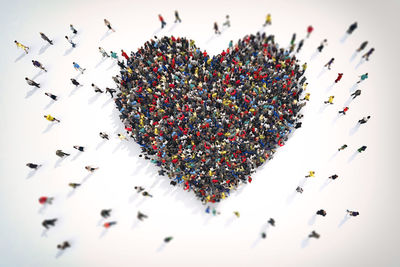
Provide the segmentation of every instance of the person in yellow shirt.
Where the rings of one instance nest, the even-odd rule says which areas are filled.
[[[302,99],[305,100],[309,101],[310,99],[310,93],[306,93],[305,97]]]
[[[329,101],[324,101],[325,104],[329,104],[327,103],[332,104],[333,104],[333,102],[334,96],[330,96],[328,100]]]
[[[305,175],[306,178],[312,177],[315,177],[315,172],[313,171],[309,171],[309,173],[306,177]]]
[[[266,27],[264,26],[271,25],[271,14],[267,14],[266,19],[266,20],[263,26]]]
[[[45,118],[49,121],[53,122],[54,121],[59,122],[61,121],[55,118],[49,114],[48,115],[44,115],[44,119]]]
[[[22,44],[15,40],[16,41],[14,41],[18,48],[22,48],[25,52],[27,55],[28,53],[29,47],[26,46]]]

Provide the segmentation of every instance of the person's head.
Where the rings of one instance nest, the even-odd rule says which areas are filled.
[[[42,117],[46,118],[48,116],[45,115]]]
[[[226,15],[227,20],[229,17],[229,15]]]
[[[25,79],[25,80],[29,80],[26,76]]]
[[[70,27],[73,27],[72,23],[71,25],[70,23]]]
[[[73,62],[74,65],[77,63]]]
[[[59,243],[57,246],[58,249],[62,249],[62,247]]]
[[[16,40],[13,42],[18,43]]]
[[[40,32],[41,35],[44,35],[42,34],[44,33]]]
[[[94,87],[95,86],[92,82],[91,86]]]
[[[68,41],[68,36],[66,36],[65,37]]]
[[[370,116],[367,116],[367,119],[370,119]]]

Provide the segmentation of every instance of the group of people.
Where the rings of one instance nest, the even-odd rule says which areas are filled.
[[[204,204],[218,202],[226,197],[242,183],[251,183],[252,179],[250,175],[261,165],[272,158],[277,148],[283,146],[295,129],[300,128],[302,115],[300,111],[306,104],[310,96],[308,92],[301,98],[308,84],[304,75],[307,67],[306,62],[301,67],[294,51],[296,34],[293,35],[289,51],[280,47],[274,40],[274,36],[259,32],[256,34],[246,35],[235,44],[231,41],[228,48],[218,55],[212,56],[198,48],[192,39],[170,37],[154,38],[146,43],[135,52],[128,54],[121,49],[121,61],[115,52],[110,52],[111,56],[100,46],[99,50],[103,57],[112,57],[117,60],[120,71],[119,75],[112,77],[116,84],[117,89],[107,88],[120,113],[120,118],[129,137],[141,146],[143,156],[159,167],[159,174],[169,176],[171,186],[181,184],[185,190],[192,191]],[[56,224],[57,218],[43,220],[42,225],[47,229]],[[153,197],[142,187],[136,185],[135,190],[146,197]],[[38,199],[41,204],[52,204],[53,198],[44,196]],[[32,60],[34,66],[48,72],[41,62]],[[101,215],[104,219],[110,216],[111,209],[101,210]],[[70,243],[66,241],[56,246],[62,250],[70,247]],[[27,84],[40,88],[40,84],[26,77]],[[29,48],[16,41],[16,45],[28,54]],[[116,32],[108,20],[103,19],[107,29]],[[82,73],[86,70],[73,61],[73,67]],[[55,154],[60,157],[65,157],[70,155],[58,149]],[[44,34],[40,33],[42,39],[52,45],[53,41]],[[38,169],[41,164],[27,163],[28,168]],[[105,229],[115,225],[115,221],[104,222]],[[264,26],[271,25],[271,15],[268,13]],[[142,220],[149,217],[138,211],[137,219]],[[44,116],[47,120],[61,122],[49,114]],[[320,53],[328,41],[324,40],[317,49]],[[93,172],[99,167],[85,166],[86,171]],[[175,23],[181,23],[178,11],[175,11]],[[100,137],[109,140],[109,134],[100,131]],[[164,18],[159,14],[162,29],[166,24]],[[312,32],[313,26],[308,26],[307,31],[307,39]],[[124,134],[117,134],[120,140],[129,140]],[[68,41],[74,49],[77,45],[66,35]],[[93,84],[94,92],[103,93],[100,88]],[[333,57],[325,66],[329,69],[334,62]],[[374,50],[372,49],[363,56],[367,60]],[[230,27],[229,14],[223,26]],[[296,51],[299,52],[305,41],[301,40]],[[45,94],[56,101],[58,97],[50,93]],[[326,211],[318,210],[317,215],[326,216]],[[347,211],[352,216],[358,216],[358,211]],[[368,122],[369,116],[360,120],[360,124]],[[360,77],[360,82],[369,77],[367,73]],[[80,152],[85,151],[83,146],[74,146]],[[214,31],[219,34],[218,24],[214,23]],[[357,51],[363,50],[368,42],[364,42]],[[318,238],[319,234],[314,231],[309,236]],[[77,35],[77,30],[70,24],[72,33]],[[82,85],[74,79],[70,80],[76,86]],[[82,184],[69,183],[74,189]],[[295,191],[302,193],[304,188],[298,187]],[[335,83],[339,81],[344,74],[340,73]],[[316,173],[311,171],[307,177],[313,177]],[[274,226],[276,222],[271,218],[269,223]],[[167,237],[164,241],[169,242],[173,237]],[[334,96],[327,101],[332,104]],[[348,145],[343,145],[339,150],[345,149]],[[328,178],[337,179],[337,174]],[[213,209],[214,216],[220,213]],[[358,150],[365,151],[366,145]],[[239,211],[233,213],[239,218]],[[262,237],[266,238],[266,233],[262,232]],[[208,206],[206,212],[211,213]]]

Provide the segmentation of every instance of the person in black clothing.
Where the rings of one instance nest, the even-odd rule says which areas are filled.
[[[41,166],[43,165],[41,165],[32,163],[28,163],[25,165],[32,169],[36,169],[35,170],[39,168]]]
[[[346,210],[346,212],[347,212],[349,216],[351,216],[355,217],[359,215],[359,212],[355,211]]]
[[[318,239],[320,236],[318,233],[313,230],[309,236],[307,237],[311,238],[315,238]]]
[[[275,220],[272,218],[271,217],[268,221],[268,222],[270,225],[275,227]]]
[[[108,134],[104,133],[105,132],[100,132],[99,134],[101,138],[109,140],[109,138]]]
[[[73,85],[78,86],[82,86],[76,79],[72,78],[70,79]]]
[[[318,215],[324,216],[325,217],[327,213],[325,210],[321,209],[322,210],[319,210],[315,213]]]
[[[82,152],[84,152],[84,147],[83,146],[79,146],[76,145],[72,147]]]
[[[363,124],[367,122],[368,122],[368,121],[370,118],[370,116],[366,116],[368,117],[364,117],[358,121],[358,123]]]
[[[115,91],[117,90],[113,89],[107,87],[106,90],[107,93],[108,91],[113,99],[113,93],[117,92]]]
[[[40,32],[41,38],[46,41],[51,45],[53,45],[52,39],[51,41],[44,33]]]
[[[46,219],[48,220],[44,220],[42,223],[42,226],[46,228],[47,229],[49,229],[50,226],[55,226],[55,224],[57,220],[58,219]]]
[[[148,216],[144,214],[139,211],[138,210],[137,218],[142,221],[143,221],[144,218],[148,218]]]
[[[61,250],[65,250],[65,249],[70,247],[70,243],[68,241],[64,241],[62,244],[58,244],[57,247],[57,248]]]
[[[49,97],[55,101],[57,101],[57,96],[47,92],[44,94]]]
[[[105,209],[101,210],[101,213],[100,213],[103,218],[105,218],[109,217],[112,210],[113,209]]]
[[[327,178],[334,180],[338,178],[338,175],[335,174],[333,175]]]
[[[354,23],[350,25],[347,31],[348,34],[352,34],[352,32],[356,29],[358,25],[357,26],[357,22],[354,22]]]

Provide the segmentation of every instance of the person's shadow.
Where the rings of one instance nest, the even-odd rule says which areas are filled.
[[[358,151],[355,151],[353,155],[348,159],[348,163],[351,163],[356,157],[359,153]]]
[[[231,215],[227,220],[224,226],[225,226],[225,228],[229,227],[237,218],[235,215]]]
[[[106,69],[109,70],[113,68],[113,67],[117,65],[117,64],[116,60],[113,60],[113,63]]]
[[[40,55],[44,53],[48,48],[49,46],[50,48],[50,44],[48,42],[47,44],[41,47],[38,54]]]
[[[100,41],[102,41],[108,37],[109,36],[110,36],[113,31],[109,30],[101,37]]]
[[[166,246],[166,243],[164,242],[157,248],[156,252],[158,253],[162,251],[163,251]]]
[[[310,219],[309,218],[308,225],[310,225],[310,226],[314,225],[315,221],[316,222],[317,215],[315,214],[314,213]]]
[[[24,51],[20,56],[16,58],[14,62],[17,62],[27,55]]]
[[[36,75],[32,77],[32,80],[34,80],[39,77],[39,76],[45,72],[46,71],[40,70]]]
[[[358,85],[356,82],[349,90],[350,93],[352,93],[357,89]]]
[[[108,140],[104,139],[96,146],[96,150],[100,149],[107,141]]]
[[[334,117],[332,121],[332,125],[334,125],[340,117],[344,116],[344,114],[342,114],[338,113],[337,116]]]
[[[331,161],[338,155],[339,151],[337,151],[331,156],[332,157],[328,160]]]
[[[72,47],[70,48],[66,50],[65,49],[64,56],[70,55],[69,54],[73,51],[74,47]]]
[[[325,74],[327,70],[324,66],[323,68],[319,74],[318,74],[317,78],[319,78],[324,74]]]
[[[172,32],[178,25],[179,24],[181,23],[173,23],[169,30],[168,31],[168,32]]]
[[[41,206],[38,211],[39,214],[43,214],[43,213],[47,208],[49,204],[41,204]]]
[[[34,176],[37,171],[38,170],[31,170],[28,174],[26,178],[27,179],[29,179]]]
[[[49,108],[53,105],[55,101],[53,100],[51,100],[44,108],[45,110]]]
[[[81,184],[83,184],[94,174],[90,172],[91,173],[89,173],[82,179]]]
[[[327,179],[324,183],[324,184],[321,185],[320,190],[321,191],[333,181],[331,179]]]
[[[354,135],[358,130],[360,126],[360,125],[358,122],[354,127],[350,129],[349,134],[350,135]]]
[[[311,55],[310,60],[311,61],[312,61],[318,56],[319,52],[317,51],[316,51]]]
[[[41,237],[47,237],[47,232],[48,234],[49,229],[44,229],[41,234]]]
[[[95,68],[98,68],[104,61],[105,63],[106,58],[104,57],[103,56],[100,62],[96,64]]]
[[[70,92],[69,97],[70,97],[76,93],[76,92],[79,88],[80,87],[83,85],[78,85],[80,86],[75,86],[75,88]]]
[[[357,69],[366,61],[362,58],[361,58],[357,65],[356,64],[355,69]]]
[[[206,42],[206,44],[209,44],[210,43],[217,38],[217,34],[213,33],[210,37]]]
[[[301,248],[306,248],[309,244],[310,239],[311,238],[307,237],[303,239],[301,243]]]
[[[327,87],[326,92],[330,91],[330,89],[331,91],[334,86],[335,84],[333,81],[332,84]]]
[[[34,87],[34,88],[27,92],[26,97],[25,95],[25,99],[27,99],[31,97],[37,90],[39,88]]]
[[[349,214],[345,214],[344,218],[342,220],[338,225],[338,228],[342,227],[350,218],[348,215]]]
[[[356,52],[358,51],[354,52],[349,61],[351,62],[354,61],[354,60],[356,57],[358,53]]]
[[[102,232],[100,233],[99,238],[100,239],[101,239],[107,234],[109,229],[105,228],[104,228]]]
[[[340,43],[344,44],[347,39],[349,36],[350,35],[346,32],[340,40]]]
[[[255,248],[260,242],[262,239],[263,238],[259,235],[256,240],[252,243],[251,248]]]
[[[76,160],[79,156],[80,158],[81,153],[82,155],[83,153],[84,152],[78,151],[72,159],[72,161]]]
[[[65,252],[65,250],[61,249],[60,248],[55,257],[57,259],[61,257]]]
[[[46,128],[42,133],[42,134],[46,133],[50,131],[54,125],[54,123],[53,122],[49,122],[48,126]]]
[[[66,157],[60,157],[56,162],[54,166],[54,168],[58,168],[59,167],[61,163]]]
[[[353,101],[353,97],[351,95],[344,104],[345,108],[346,106],[350,106],[348,105]]]
[[[95,94],[95,95],[91,97],[88,101],[88,104],[92,104],[99,98],[100,94],[98,93]]]

